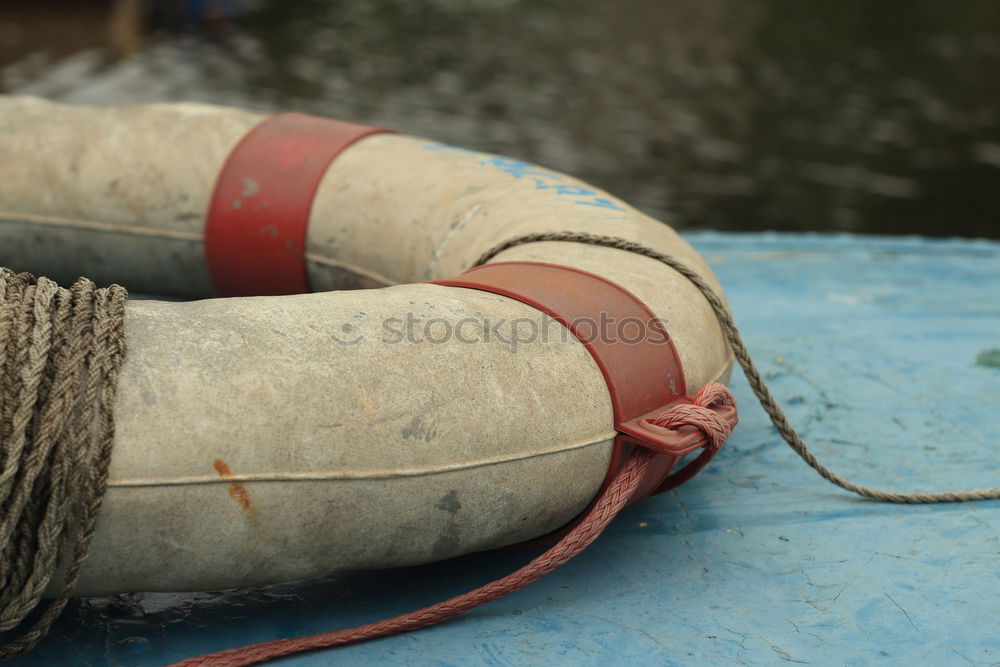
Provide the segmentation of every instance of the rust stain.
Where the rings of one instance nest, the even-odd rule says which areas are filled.
[[[230,497],[235,501],[251,516],[254,512],[249,493],[244,485],[237,483],[232,483],[229,487],[228,492]],[[221,478],[225,479],[232,478],[234,475],[229,466],[222,459],[214,459],[213,466]]]
[[[230,468],[223,460],[219,459],[214,459],[213,466],[218,473],[221,478],[230,478],[234,476]]]
[[[229,496],[239,503],[244,510],[249,511],[251,510],[251,502],[249,494],[246,488],[240,484],[234,483],[229,486]]]

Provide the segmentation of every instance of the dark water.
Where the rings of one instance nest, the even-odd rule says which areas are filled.
[[[651,214],[681,228],[813,230],[1000,237],[1000,3],[993,0],[839,0],[830,3],[793,0],[507,0],[404,0],[257,2],[190,0],[131,11],[138,0],[118,0],[114,11],[97,2],[54,2],[0,9],[0,88],[75,102],[110,103],[189,99],[270,109],[293,109],[390,126],[457,144],[512,155],[577,175],[609,190]]]

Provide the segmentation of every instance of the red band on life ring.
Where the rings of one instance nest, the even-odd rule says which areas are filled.
[[[474,268],[455,278],[432,282],[440,285],[478,289],[514,298],[551,316],[569,329],[587,348],[605,377],[612,403],[617,436],[605,484],[615,475],[633,446],[647,447],[658,454],[631,500],[635,502],[689,480],[715,453],[701,433],[650,428],[648,422],[673,405],[692,402],[686,396],[686,384],[679,356],[663,323],[640,299],[623,287],[603,277],[570,267],[536,262],[498,262]],[[669,473],[679,458],[700,448],[705,448],[698,458],[673,475]],[[720,407],[723,417],[735,424],[734,408]]]
[[[293,113],[271,116],[248,131],[229,155],[217,179],[207,214],[205,233],[205,251],[207,267],[216,293],[222,296],[275,295],[297,294],[310,291],[304,256],[310,211],[320,181],[334,159],[346,148],[363,137],[390,130]]]

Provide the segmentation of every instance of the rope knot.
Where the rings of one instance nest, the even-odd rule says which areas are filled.
[[[673,430],[690,427],[702,432],[708,442],[708,448],[716,452],[721,448],[731,432],[733,427],[727,420],[711,409],[712,405],[735,405],[735,400],[728,388],[724,384],[712,382],[705,385],[693,396],[692,402],[674,405],[659,415],[653,422],[657,426]]]

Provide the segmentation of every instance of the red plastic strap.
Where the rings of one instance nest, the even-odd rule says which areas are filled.
[[[232,151],[218,176],[208,210],[205,232],[206,262],[216,293],[222,296],[279,295],[310,292],[304,257],[309,216],[318,185],[333,160],[346,148],[363,137],[391,130],[314,117],[297,113],[287,113],[269,117],[247,133]]]
[[[631,501],[635,502],[687,480],[713,456],[715,451],[699,432],[673,431],[656,427],[651,422],[670,405],[687,402],[685,380],[679,356],[661,320],[637,297],[623,287],[598,275],[566,266],[533,262],[497,262],[474,268],[455,278],[432,282],[440,285],[474,288],[514,298],[548,314],[565,326],[583,342],[605,377],[612,402],[617,436],[605,484],[615,475],[633,445],[643,446],[657,453]],[[706,449],[699,458],[675,477],[667,477],[679,457],[702,447]]]

